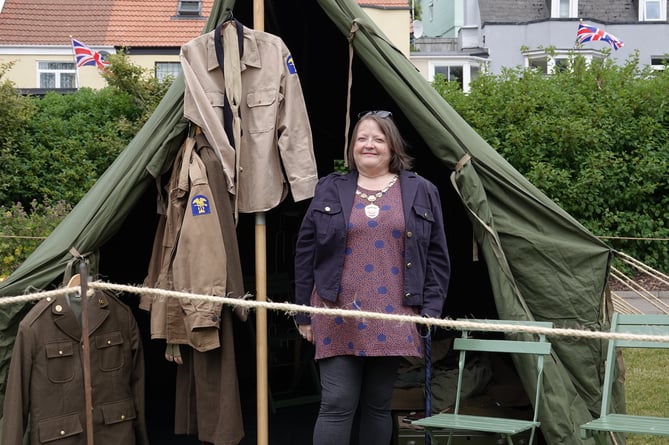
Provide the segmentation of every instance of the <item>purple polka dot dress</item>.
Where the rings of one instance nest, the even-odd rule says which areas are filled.
[[[354,311],[358,310],[391,314],[416,315],[414,308],[402,306],[404,242],[405,229],[399,180],[375,202],[379,209],[378,216],[371,218],[366,215],[365,207],[370,202],[356,194],[349,222],[346,251],[339,294],[335,304],[320,298],[314,290],[311,299],[312,306],[317,307],[343,308]],[[315,360],[340,355],[375,356],[422,356],[421,341],[415,324],[401,321],[376,319],[367,317],[347,317],[313,314],[312,321],[315,345]],[[359,188],[364,193],[371,194],[375,192]]]

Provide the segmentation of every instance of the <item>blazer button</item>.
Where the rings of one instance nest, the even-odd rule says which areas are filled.
[[[404,294],[404,298],[407,299],[411,297],[411,293],[408,293],[408,292]]]
[[[323,209],[327,212],[330,212],[331,210],[332,209],[328,206],[327,206]]]
[[[406,264],[406,268],[408,269],[412,268],[412,264],[413,263],[409,262]]]
[[[406,235],[407,238],[411,238],[413,235],[414,234],[410,231],[408,231],[407,230]]]
[[[427,212],[423,214],[424,219],[428,219],[428,213]]]

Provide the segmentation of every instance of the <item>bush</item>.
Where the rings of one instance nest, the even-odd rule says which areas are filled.
[[[588,64],[579,56],[573,56],[568,66],[547,76],[535,70],[520,68],[505,70],[501,75],[484,75],[472,83],[470,93],[465,95],[442,77],[435,79],[434,86],[464,119],[523,175],[596,235],[600,236],[617,250],[623,251],[654,267],[669,271],[669,243],[617,238],[669,238],[669,187],[667,181],[669,166],[669,109],[665,95],[660,92],[669,90],[669,71],[658,72],[646,67],[639,67],[638,56],[633,56],[620,67],[608,59],[596,60]]]
[[[20,202],[8,207],[0,206],[0,255],[0,280],[4,279],[14,271],[56,226],[64,216],[70,212],[71,206],[63,201],[52,203],[47,198],[40,204],[34,199],[27,210]]]
[[[26,137],[28,125],[37,111],[34,103],[19,95],[11,81],[2,80],[3,75],[12,67],[12,63],[7,64],[0,64],[0,108],[0,166],[2,166],[2,181],[0,181],[0,204],[7,204],[11,189],[20,184],[19,178],[15,174],[15,168],[20,162],[22,147]]]
[[[149,118],[171,84],[171,80],[159,82],[147,71],[133,65],[121,53],[110,57],[111,64],[104,75],[110,85],[100,90],[83,88],[72,94],[47,93],[43,98],[21,96],[10,82],[1,80],[13,63],[0,64],[0,164],[2,168],[2,181],[0,185],[0,208],[2,223],[0,231],[0,278],[9,274],[29,255],[91,187],[125,147]],[[27,210],[22,203],[30,203]]]

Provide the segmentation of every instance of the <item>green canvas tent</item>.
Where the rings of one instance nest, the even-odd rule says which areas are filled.
[[[342,159],[346,131],[349,35],[354,21],[358,28],[352,38],[355,54],[352,67],[351,116],[368,109],[390,109],[410,145],[417,171],[440,187],[454,272],[444,313],[454,318],[463,316],[550,320],[557,327],[600,330],[608,328],[605,290],[612,251],[517,172],[441,98],[404,55],[393,47],[354,0],[265,0],[265,31],[281,36],[291,50],[299,73],[314,136],[315,152],[320,176],[332,171],[335,160]],[[146,274],[155,227],[155,180],[168,170],[189,126],[182,116],[183,79],[178,78],[147,123],[92,188],[38,249],[0,286],[0,296],[16,296],[35,289],[49,289],[59,285],[73,246],[80,252],[100,251],[99,276],[112,283],[140,283]],[[577,427],[598,412],[600,395],[598,372],[604,359],[603,342],[579,338],[553,338],[554,356],[546,368],[541,410],[542,432],[549,444],[582,444]],[[304,206],[289,199],[267,214],[268,239],[294,237]],[[5,380],[16,328],[29,305],[2,306],[0,325],[0,382]],[[235,17],[247,26],[253,26],[251,2],[217,1],[204,31],[208,32],[232,7]],[[252,222],[243,214],[238,226],[240,243],[252,246]],[[533,367],[519,361],[515,364],[522,381],[532,381]],[[290,274],[291,261],[277,261],[271,272]],[[269,261],[286,253],[268,248]],[[269,282],[268,295],[276,291]]]

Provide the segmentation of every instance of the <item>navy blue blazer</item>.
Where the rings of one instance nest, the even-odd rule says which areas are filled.
[[[295,270],[295,296],[297,304],[309,305],[312,292],[315,287],[319,296],[330,301],[336,301],[340,283],[345,254],[347,227],[354,199],[358,175],[357,170],[346,174],[332,173],[320,179],[316,187],[315,193],[302,221],[296,245]],[[450,278],[450,264],[444,228],[443,217],[438,189],[431,182],[415,173],[403,170],[399,173],[405,222],[405,262],[403,296],[403,305],[418,307],[422,316],[440,317]],[[310,324],[310,316],[300,312],[296,317],[297,324]]]

